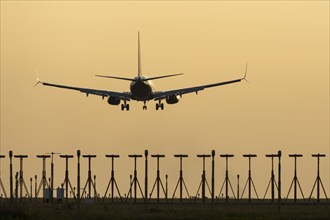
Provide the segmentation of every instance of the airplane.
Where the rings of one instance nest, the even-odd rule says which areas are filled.
[[[105,90],[101,90],[68,86],[49,83],[40,81],[37,77],[37,82],[34,86],[40,85],[54,87],[79,91],[86,94],[86,98],[89,94],[100,96],[103,100],[106,96],[108,104],[113,105],[121,105],[121,110],[124,111],[124,110],[129,111],[130,109],[129,101],[133,100],[144,103],[143,110],[147,110],[146,102],[153,100],[156,102],[156,110],[164,110],[164,102],[163,104],[164,99],[167,104],[174,104],[178,103],[180,98],[185,94],[192,93],[198,94],[198,92],[208,88],[220,86],[240,82],[246,80],[247,70],[247,65],[246,63],[245,73],[244,77],[237,79],[210,84],[186,88],[182,88],[173,90],[163,91],[154,91],[154,85],[151,80],[153,80],[182,75],[184,73],[180,73],[167,75],[152,77],[147,77],[142,74],[141,62],[140,41],[140,34],[138,31],[138,75],[132,79],[133,78],[127,78],[115,76],[95,75],[97,77],[109,78],[113,79],[130,81],[130,92],[118,92]]]

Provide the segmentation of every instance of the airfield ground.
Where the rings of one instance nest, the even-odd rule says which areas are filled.
[[[228,204],[220,203],[215,204],[213,210],[211,202],[204,204],[199,201],[195,202],[185,202],[181,204],[177,202],[173,203],[164,203],[158,204],[153,201],[149,204],[147,211],[145,204],[139,200],[137,204],[131,203],[118,203],[120,202],[110,203],[111,202],[89,204],[85,202],[81,203],[79,210],[76,204],[72,202],[67,203],[51,204],[40,201],[30,201],[26,200],[21,202],[11,202],[2,198],[0,201],[0,219],[47,219],[51,220],[80,219],[164,219],[229,219],[233,220],[238,219],[306,219],[323,219],[330,220],[330,203],[325,201],[319,204],[313,203],[301,203],[295,204],[288,202],[282,204],[280,210],[276,203],[272,204],[268,201],[264,202],[254,202],[251,204],[243,201],[239,203],[232,203]]]

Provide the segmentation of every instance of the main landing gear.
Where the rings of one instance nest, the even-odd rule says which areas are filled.
[[[127,111],[129,111],[129,103],[128,105],[125,101],[124,104],[121,104],[121,109],[123,112],[126,108]]]
[[[164,110],[164,103],[159,103],[161,102],[157,103],[156,104],[156,110],[160,110],[158,109]]]

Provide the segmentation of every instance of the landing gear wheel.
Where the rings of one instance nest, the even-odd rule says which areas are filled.
[[[121,109],[123,112],[126,108],[127,111],[129,111],[129,104],[123,103],[125,104],[121,104]]]
[[[145,104],[143,107],[143,110],[147,110],[147,106]]]
[[[156,110],[160,109],[158,108],[160,107],[158,103],[156,103]]]
[[[164,103],[161,103],[160,106],[161,110],[164,110]]]

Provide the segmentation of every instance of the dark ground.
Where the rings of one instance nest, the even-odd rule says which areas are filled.
[[[97,202],[92,205],[82,201],[79,209],[72,199],[67,205],[66,203],[56,204],[42,203],[42,201],[31,201],[27,200],[20,202],[12,202],[2,199],[0,202],[0,219],[47,219],[51,220],[64,219],[144,219],[213,219],[270,219],[323,219],[330,220],[330,202],[322,201],[319,205],[314,202],[308,203],[301,202],[296,205],[289,201],[281,205],[280,212],[277,203],[271,205],[270,201],[249,203],[242,201],[238,203],[233,202],[227,205],[223,202],[215,204],[213,210],[210,201],[204,205],[200,201],[192,202],[185,201],[183,204],[177,202],[171,203],[166,203],[162,201],[161,205],[152,200],[147,211],[145,204],[139,200],[137,204],[131,203],[122,203],[118,202],[112,203],[108,202],[102,203]]]

